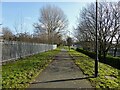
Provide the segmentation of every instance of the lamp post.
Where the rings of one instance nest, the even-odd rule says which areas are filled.
[[[97,21],[98,15],[97,17],[98,5],[98,1],[96,0],[96,53],[95,66],[95,77],[99,76],[98,75],[98,42],[97,29],[98,29],[97,26]]]

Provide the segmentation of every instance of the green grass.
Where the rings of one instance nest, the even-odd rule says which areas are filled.
[[[2,89],[2,69],[0,65],[0,89]]]
[[[99,76],[96,78],[89,78],[90,81],[93,86],[97,88],[120,88],[120,70],[114,68],[106,64],[100,63],[99,61]],[[75,58],[75,62],[81,69],[85,75],[89,76],[93,76],[94,74],[94,60],[86,55],[71,49],[72,50],[68,51],[71,56]]]
[[[53,56],[59,52],[61,50],[57,49],[56,50],[48,51],[49,52],[44,52],[39,54],[24,58],[25,59],[22,59],[12,62],[6,64],[2,66],[2,88],[26,88],[28,87],[30,82],[32,82],[39,73],[53,60]]]

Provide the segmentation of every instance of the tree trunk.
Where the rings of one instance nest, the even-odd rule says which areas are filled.
[[[103,54],[103,58],[105,64],[106,62],[106,52],[104,50]]]
[[[69,48],[70,51],[70,46],[68,46]]]
[[[114,57],[116,57],[117,51],[117,47],[119,43],[119,40],[120,36],[119,34],[117,41],[116,39],[116,43],[114,53]]]
[[[114,57],[116,57],[117,49],[117,47],[115,47],[114,53]]]
[[[102,48],[100,43],[99,55],[99,60],[101,60],[102,51],[101,47]]]

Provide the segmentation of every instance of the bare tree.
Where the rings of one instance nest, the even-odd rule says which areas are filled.
[[[120,0],[117,5],[116,4],[113,10],[114,10],[114,17],[116,18],[115,23],[116,21],[116,25],[115,29],[117,29],[117,33],[114,38],[115,39],[114,52],[114,56],[115,58],[118,48],[120,48],[119,46],[120,44]]]
[[[104,2],[100,2],[98,8],[97,6],[98,10],[98,19],[97,23],[98,25],[98,31],[97,35],[99,40],[98,39],[99,43],[99,51],[100,55],[103,54],[104,58],[104,60],[106,60],[106,56],[108,52],[108,51],[111,47],[112,46],[114,37],[116,36],[119,29],[120,25],[118,21],[120,19],[119,12],[119,8],[117,3],[110,3]],[[94,43],[95,41],[95,35],[96,37],[95,30],[96,17],[95,12],[96,12],[95,9],[95,5],[93,2],[92,4],[85,8],[84,9],[81,15],[80,14],[79,24],[77,29],[79,33],[79,34],[83,34],[81,35],[80,35],[84,40],[85,42],[85,39],[88,39],[89,41]]]
[[[48,43],[53,43],[54,37],[53,39],[54,35],[57,35],[63,31],[61,30],[63,30],[67,27],[68,23],[68,21],[65,14],[64,13],[61,9],[55,6],[53,6],[47,5],[49,6],[46,6],[41,9],[40,10],[40,15],[39,22],[34,24],[34,26],[38,33],[40,32],[41,33],[47,33],[46,37],[47,35],[48,37]]]
[[[68,37],[67,40],[67,44],[69,48],[70,51],[70,46],[72,45],[73,41],[71,37]]]
[[[13,40],[13,34],[11,30],[7,27],[3,27],[2,30],[3,35],[3,39],[8,40]]]
[[[93,3],[87,7],[83,9],[82,13],[80,13],[80,15],[78,19],[79,24],[77,28],[77,35],[78,33],[77,37],[81,43],[84,49],[91,48],[91,50],[96,49],[94,48],[95,44],[94,41],[95,43],[95,27],[96,29],[95,24],[95,17],[96,19],[95,14],[95,5]],[[90,43],[89,44],[89,45],[86,44]],[[93,47],[90,47],[91,46]]]
[[[15,22],[13,26],[15,31],[15,36],[17,37],[14,39],[18,41],[26,41],[26,42],[29,42],[30,40],[28,40],[28,37],[32,38],[30,37],[29,32],[27,32],[27,25],[24,25],[26,23],[24,22],[24,17],[22,17],[22,13],[21,13],[20,17],[18,17],[18,19]],[[25,39],[25,38],[27,38]],[[27,41],[28,40],[28,41]]]

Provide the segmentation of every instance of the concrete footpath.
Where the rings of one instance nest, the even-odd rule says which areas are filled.
[[[31,83],[29,88],[92,88],[91,84],[90,83],[87,79],[88,78],[84,76],[82,72],[79,68],[79,67],[76,66],[73,61],[69,54],[68,54],[66,50],[62,49],[60,53],[59,54],[55,56],[55,60],[42,72],[41,73],[36,79],[33,83]]]

